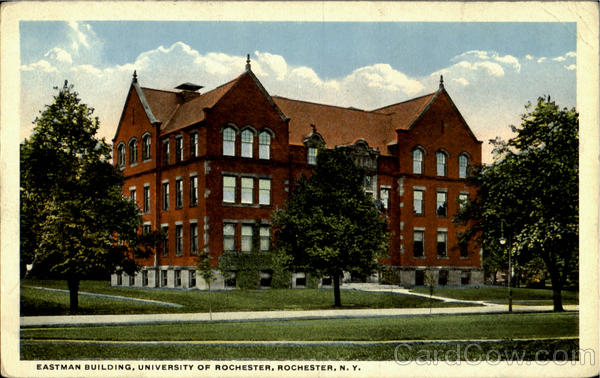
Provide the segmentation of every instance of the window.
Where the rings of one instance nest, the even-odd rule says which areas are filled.
[[[458,197],[459,209],[461,210],[464,208],[468,201],[469,195],[468,197],[468,193],[460,193]]]
[[[447,156],[444,152],[440,151],[439,150],[436,154],[436,158],[437,176],[446,176],[447,174]]]
[[[414,257],[424,257],[424,231],[420,230],[415,230],[413,233],[413,253]]]
[[[175,155],[176,162],[182,161],[183,159],[183,137],[182,135],[178,135],[176,138]]]
[[[189,287],[193,288],[196,287],[196,271],[194,270],[190,270],[189,273]]]
[[[380,199],[383,205],[384,209],[388,209],[389,205],[389,200],[390,188],[386,187],[381,187],[380,190]]]
[[[164,165],[168,165],[170,160],[170,156],[169,141],[170,140],[166,139],[164,140],[163,141],[163,163]]]
[[[163,256],[168,256],[169,250],[169,227],[167,226],[163,226],[161,227],[163,234],[163,240],[162,244]]]
[[[270,159],[270,152],[271,136],[268,132],[264,131],[259,134],[259,159]]]
[[[260,287],[266,287],[264,288],[271,287],[272,279],[272,272],[270,271],[260,271],[259,275],[260,277]]]
[[[307,163],[310,165],[315,165],[318,152],[316,147],[308,147],[307,158]]]
[[[224,281],[225,287],[235,288],[236,286],[236,272],[234,271],[228,271],[224,276]]]
[[[145,235],[149,234],[151,230],[151,225],[149,224],[144,224],[142,228],[142,233]]]
[[[169,209],[169,184],[167,181],[166,183],[162,183],[162,209],[166,211],[167,210]]]
[[[374,177],[372,176],[366,175],[363,180],[363,186],[365,193],[373,197],[374,193]]]
[[[418,148],[414,150],[413,151],[413,173],[416,174],[422,174],[423,172],[423,156],[424,154],[422,149]]]
[[[438,280],[438,284],[442,286],[447,285],[448,281],[448,270],[440,270],[439,273]]]
[[[122,285],[122,272],[119,271],[117,274],[117,285],[120,286]]]
[[[466,178],[467,176],[468,157],[464,154],[460,154],[458,159],[459,167],[459,178]]]
[[[242,157],[251,158],[253,157],[253,144],[254,134],[251,130],[247,129],[241,133],[241,155]]]
[[[175,231],[176,231],[175,239],[176,243],[176,249],[175,251],[177,256],[181,256],[183,251],[183,229],[182,225],[178,224],[180,225],[176,225]]]
[[[447,257],[447,232],[445,231],[438,231],[437,234],[437,251],[438,257]]]
[[[161,270],[160,272],[161,278],[161,282],[163,287],[166,287],[168,283],[167,270]]]
[[[117,151],[117,157],[118,167],[122,169],[123,168],[125,167],[125,153],[126,153],[125,149],[125,145],[122,143],[121,142],[118,146]]]
[[[421,215],[422,215],[424,211],[423,204],[423,197],[424,191],[420,189],[415,189],[413,193],[413,208],[414,214]]]
[[[442,217],[446,217],[447,215],[447,194],[448,193],[439,191],[437,193],[436,208],[436,212],[437,216]]]
[[[259,179],[259,204],[262,205],[269,205],[270,203],[271,180],[272,179]]]
[[[176,208],[182,208],[183,206],[183,182],[181,178],[177,178],[179,179],[176,179]]]
[[[198,141],[199,143],[198,137],[198,133],[193,131],[190,135],[190,157],[197,157],[198,155],[199,150]]]
[[[259,230],[260,236],[260,251],[269,251],[270,249],[270,227],[268,226],[261,226]]]
[[[241,232],[242,232],[241,237],[241,251],[244,252],[250,252],[252,249],[252,241],[253,229],[252,225],[242,225]]]
[[[130,200],[135,203],[137,202],[136,189],[132,188],[134,189],[130,189]]]
[[[198,202],[198,177],[196,176],[191,176],[190,179],[190,206],[196,206]]]
[[[470,283],[470,271],[462,271],[461,274],[461,285],[469,285]]]
[[[148,186],[144,186],[144,190],[143,207],[143,212],[145,213],[149,213],[150,211],[150,189],[149,184]]]
[[[142,273],[142,286],[147,287],[149,282],[148,277],[148,272],[147,270],[143,270]]]
[[[235,156],[235,145],[236,133],[234,129],[230,127],[223,129],[223,155],[226,156]]]
[[[134,137],[129,143],[129,161],[130,165],[136,164],[138,160],[137,145],[137,141]]]
[[[235,203],[236,191],[236,178],[231,176],[223,176],[223,202],[230,203]]]
[[[254,179],[252,178],[241,178],[241,203],[248,204],[254,203],[253,202],[253,187]]]
[[[463,241],[459,241],[459,245],[460,255],[461,258],[467,258],[468,256],[468,243]]]
[[[423,286],[425,283],[425,271],[423,270],[416,270],[415,275],[415,286]]]
[[[194,255],[197,254],[198,250],[198,227],[197,223],[191,223],[190,226],[190,254]]]
[[[181,270],[175,270],[175,287],[181,287]]]
[[[145,160],[149,160],[151,157],[151,134],[147,134],[142,137],[142,142],[143,146],[142,147],[142,159]]]
[[[129,275],[128,278],[129,283],[128,281],[129,286],[134,286],[135,284],[135,277],[133,275]]]
[[[223,227],[223,250],[226,251],[233,251],[235,248],[235,225],[226,223]]]

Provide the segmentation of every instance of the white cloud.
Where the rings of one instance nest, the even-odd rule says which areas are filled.
[[[576,65],[574,64],[570,64],[572,65],[564,66],[564,68],[566,68],[568,70],[576,70]]]
[[[520,65],[519,60],[515,57],[511,55],[505,55],[503,56],[494,51],[471,50],[464,53],[458,55],[453,58],[452,61],[455,61],[460,59],[468,61],[472,63],[476,63],[479,61],[487,61],[492,60],[505,65],[512,66],[518,73],[520,70]],[[493,72],[498,72],[498,70],[494,68]]]
[[[72,46],[75,51],[79,51],[79,47],[82,46],[88,49],[91,47],[91,40],[97,36],[89,24],[83,24],[79,22],[75,21],[68,21],[67,24],[71,30]]]
[[[469,85],[469,81],[467,79],[460,77],[462,78],[452,78],[452,81],[457,83],[458,84],[462,86],[467,86]]]
[[[542,57],[538,59],[537,62],[537,63],[541,63],[545,61],[547,59],[546,57]]]
[[[563,56],[559,56],[559,57],[552,58],[551,60],[559,62],[565,61],[566,59],[567,58]]]
[[[565,56],[568,57],[576,57],[576,52],[572,51],[570,51],[566,53]]]
[[[72,56],[65,50],[61,48],[57,47],[55,47],[44,54],[44,56],[57,61],[58,62],[69,65],[72,64]]]
[[[51,63],[46,60],[43,60],[43,59],[28,65],[22,65],[21,68],[22,71],[39,71],[48,73],[49,72],[54,72],[58,71],[56,67],[52,66]]]
[[[264,74],[269,75],[273,73],[278,80],[284,80],[286,75],[288,71],[288,66],[284,58],[280,55],[271,54],[266,52],[255,51],[254,55],[255,54],[261,67],[264,65],[267,70],[265,70]]]
[[[532,60],[535,58],[531,55],[528,54],[524,57],[528,60]]]

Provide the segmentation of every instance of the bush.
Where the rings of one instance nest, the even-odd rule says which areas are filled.
[[[240,289],[258,289],[260,282],[260,271],[267,271],[272,272],[271,288],[288,288],[291,276],[290,272],[286,269],[285,256],[281,256],[274,253],[254,252],[247,253],[231,252],[225,252],[219,259],[219,269],[225,277],[226,272],[236,272],[236,286]]]

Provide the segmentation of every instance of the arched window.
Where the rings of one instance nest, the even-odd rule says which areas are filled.
[[[437,153],[436,151],[436,168],[437,176],[446,176],[447,174],[447,157],[446,153],[442,151],[438,151]]]
[[[151,158],[151,135],[148,133],[143,136],[142,139],[143,146],[142,151],[142,160],[147,160]]]
[[[223,155],[226,156],[235,156],[235,148],[236,132],[233,128],[229,127],[228,127],[223,130]]]
[[[125,155],[126,153],[125,144],[121,142],[118,146],[117,149],[117,164],[119,168],[124,168],[125,166]]]
[[[129,143],[129,161],[130,165],[136,164],[138,162],[137,143],[137,139],[133,138]]]
[[[465,178],[467,177],[468,157],[467,155],[463,153],[464,154],[459,155],[458,161],[459,169],[459,178]]]
[[[247,129],[241,133],[241,155],[242,157],[251,158],[253,157],[253,146],[254,134],[251,130]]]
[[[316,161],[318,152],[318,149],[315,147],[308,147],[307,154],[307,163],[310,165],[316,165]]]
[[[259,159],[270,159],[270,152],[271,136],[268,132],[264,131],[262,131],[259,135]]]
[[[424,153],[422,149],[421,148],[418,148],[414,149],[412,154],[413,162],[413,173],[416,174],[422,174],[423,172],[423,161]]]

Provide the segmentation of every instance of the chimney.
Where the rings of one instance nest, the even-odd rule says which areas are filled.
[[[190,100],[199,96],[200,96],[199,90],[204,87],[203,86],[195,84],[188,82],[181,84],[174,88],[181,90],[180,94],[183,98],[184,102],[186,102]]]

